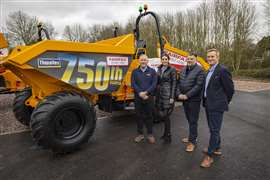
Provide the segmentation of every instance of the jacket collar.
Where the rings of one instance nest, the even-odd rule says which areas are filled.
[[[163,66],[162,63],[159,67],[158,65],[158,69],[161,70]],[[171,68],[170,65],[168,65],[164,72],[169,69]]]
[[[209,88],[209,85],[214,78],[218,73],[220,70],[220,65],[218,64],[216,64],[214,68],[213,73],[209,81],[208,86]],[[208,72],[209,74],[209,71]]]
[[[209,68],[211,69],[207,70],[210,72],[214,72],[216,68],[219,64],[218,62],[217,64],[216,64]]]
[[[144,72],[148,71],[149,68],[150,67],[146,66],[145,71],[143,71],[140,65],[138,68],[141,72]]]
[[[189,67],[190,66],[186,66],[186,70],[190,70],[190,71],[194,69],[197,65],[198,64],[195,64],[191,66]]]
[[[183,70],[184,75],[186,75],[187,69],[188,71],[188,66],[185,66]],[[190,70],[191,72],[194,68],[195,70],[195,67],[199,65],[196,64],[192,66]],[[189,72],[189,74],[190,74],[190,73]]]

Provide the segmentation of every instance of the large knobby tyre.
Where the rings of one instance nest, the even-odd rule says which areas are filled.
[[[26,126],[29,126],[31,118],[31,114],[32,114],[34,108],[31,107],[26,105],[25,102],[32,94],[31,90],[32,89],[28,88],[16,93],[15,96],[13,103],[13,111],[16,118],[19,122]]]
[[[54,152],[60,153],[71,152],[79,148],[82,144],[86,143],[93,134],[95,129],[96,123],[96,113],[93,105],[83,96],[76,93],[68,92],[61,92],[47,97],[42,100],[35,109],[32,114],[30,126],[32,130],[32,136],[36,143],[44,148],[50,149]]]

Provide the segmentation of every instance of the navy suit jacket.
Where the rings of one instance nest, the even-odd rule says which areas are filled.
[[[230,102],[233,96],[234,92],[234,85],[232,80],[232,76],[228,69],[225,66],[218,64],[215,69],[209,81],[206,91],[206,98],[203,97],[203,105],[209,110],[212,111],[219,111],[221,112],[228,111],[228,105]],[[203,91],[206,89],[204,88],[203,87]],[[203,92],[203,96],[204,96],[204,93]],[[205,87],[205,82],[204,85]]]

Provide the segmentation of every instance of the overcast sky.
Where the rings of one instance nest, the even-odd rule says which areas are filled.
[[[0,22],[1,27],[0,28],[5,27],[5,22],[6,18],[10,12],[21,10],[31,15],[37,16],[41,20],[51,22],[56,29],[57,32],[61,34],[65,25],[77,23],[88,25],[95,24],[107,24],[116,21],[125,24],[130,16],[138,16],[138,7],[144,4],[148,4],[150,10],[160,13],[165,12],[172,12],[183,11],[198,6],[203,0],[109,0],[40,0],[0,0]],[[260,28],[260,32],[256,32],[256,37],[259,38],[264,35],[262,7],[263,0],[249,0],[256,6],[257,12],[257,16]]]

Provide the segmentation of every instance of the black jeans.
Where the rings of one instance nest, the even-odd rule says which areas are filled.
[[[183,104],[186,118],[187,118],[189,125],[189,142],[193,143],[194,145],[196,142],[196,141],[198,134],[198,121],[200,109],[200,106],[201,102],[199,101],[184,101]]]
[[[154,101],[153,97],[149,96],[149,99],[145,100],[141,99],[140,97],[136,95],[135,98],[135,107],[136,113],[138,117],[136,120],[137,124],[137,130],[138,134],[143,134],[143,129],[144,125],[146,126],[147,130],[147,134],[152,134],[153,132],[153,117],[152,112],[153,114]]]
[[[171,126],[170,117],[168,114],[166,117],[165,115],[164,122],[164,134],[167,135],[171,135]]]
[[[161,121],[164,121],[164,135],[171,135],[171,122],[169,112],[171,110],[167,109],[158,109],[159,117]]]
[[[224,112],[220,111],[209,111],[206,106],[205,111],[206,109],[206,113],[208,124],[210,131],[210,137],[208,149],[208,155],[211,156],[212,156],[213,152],[216,150],[220,149],[221,140],[220,133],[221,128],[223,119],[223,116]]]

